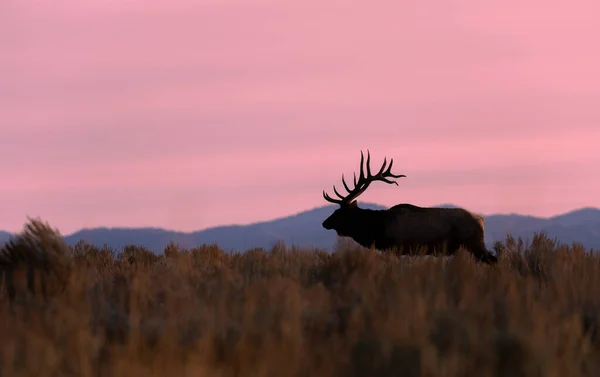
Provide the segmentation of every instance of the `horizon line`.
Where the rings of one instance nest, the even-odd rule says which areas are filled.
[[[188,234],[200,232],[223,227],[240,227],[253,225],[278,221],[293,217],[298,216],[304,213],[335,206],[335,204],[327,204],[320,206],[314,207],[286,215],[263,220],[259,221],[243,223],[226,223],[190,231],[185,231],[170,229],[158,226],[103,226],[85,227],[63,235],[63,237],[68,237],[80,232],[90,230],[155,230],[173,233]],[[572,213],[590,209],[600,211],[600,207],[588,206],[575,208],[549,216],[537,216],[515,212],[502,212],[486,214],[479,214],[485,217],[496,216],[518,216],[546,220]],[[432,208],[446,206],[451,206],[461,208],[467,208],[451,203],[443,203],[429,207]],[[374,202],[363,202],[362,205],[373,206],[378,206],[386,209],[390,208]],[[0,229],[0,232],[8,233],[12,235],[21,232],[12,232]],[[27,216],[28,218],[35,219],[40,217],[33,217]]]

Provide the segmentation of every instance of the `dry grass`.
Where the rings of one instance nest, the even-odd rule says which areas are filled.
[[[450,260],[430,258],[407,259],[343,244],[335,254],[277,246],[267,251],[258,249],[239,254],[227,254],[214,245],[186,251],[171,244],[160,257],[140,248],[129,247],[121,254],[83,244],[67,250],[32,232],[20,236],[29,240],[28,247],[5,249],[0,265],[6,275],[26,262],[36,278],[42,273],[57,287],[44,297],[39,294],[39,284],[27,286],[13,273],[14,286],[26,287],[16,291],[12,301],[5,297],[0,300],[0,376],[311,376],[557,376],[600,376],[600,341],[596,332],[600,303],[600,258],[579,246],[559,247],[545,236],[537,236],[529,246],[508,238],[498,266],[479,265],[465,252]],[[40,248],[48,251],[49,258],[15,258],[16,253],[39,255]]]

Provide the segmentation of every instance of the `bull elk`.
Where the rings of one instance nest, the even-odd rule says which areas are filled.
[[[359,208],[356,200],[375,180],[398,185],[392,178],[407,177],[403,175],[395,175],[391,173],[393,158],[386,170],[387,158],[378,173],[372,176],[370,168],[370,154],[367,150],[366,176],[364,172],[364,156],[361,150],[361,161],[358,181],[354,173],[354,188],[350,189],[342,176],[342,182],[348,194],[344,196],[337,192],[334,184],[333,189],[339,199],[333,199],[323,190],[323,196],[326,201],[341,205],[321,225],[326,229],[336,231],[339,236],[349,237],[364,247],[382,250],[396,249],[401,255],[415,255],[418,247],[427,247],[426,255],[441,255],[452,256],[462,246],[481,262],[494,265],[497,261],[497,257],[487,250],[484,241],[484,218],[461,208],[428,208],[407,204],[399,204],[384,210],[374,210]]]

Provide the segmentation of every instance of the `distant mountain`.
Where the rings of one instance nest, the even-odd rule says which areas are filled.
[[[11,235],[11,233],[3,231],[0,231],[0,243],[4,244],[7,240],[8,241]]]
[[[206,244],[217,244],[227,251],[238,250],[244,251],[254,247],[269,248],[279,241],[283,241],[287,245],[296,245],[302,247],[314,247],[331,250],[336,240],[336,232],[323,229],[321,225],[324,219],[336,209],[336,205],[328,205],[286,217],[247,225],[232,225],[215,227],[189,233],[170,231],[157,228],[102,228],[84,229],[65,237],[68,244],[73,245],[82,240],[100,247],[106,245],[119,251],[123,246],[132,244],[143,246],[160,254],[171,240],[185,248],[191,248]],[[600,209],[592,208],[584,208],[549,218],[543,218],[514,214],[485,215],[485,237],[489,248],[496,240],[504,241],[508,232],[516,238],[520,236],[530,240],[535,232],[545,231],[551,238],[556,238],[562,243],[581,242],[585,247],[600,250]],[[361,208],[382,209],[387,207],[372,204],[362,204]],[[0,242],[5,242],[11,234],[0,231]],[[449,203],[437,207],[456,207]]]
[[[583,208],[560,215],[548,218],[541,218],[530,216],[512,214],[508,215],[494,215],[486,216],[485,224],[486,230],[485,234],[487,243],[497,240],[504,240],[507,233],[511,234],[516,238],[520,236],[524,238],[531,238],[534,232],[544,231],[552,238],[557,238],[561,243],[570,244],[574,242],[581,242],[585,247],[600,250],[600,209],[592,208]]]
[[[196,247],[203,244],[217,244],[222,248],[229,251],[245,250],[256,247],[269,248],[279,241],[283,241],[287,245],[295,245],[303,247],[314,247],[330,249],[334,243],[336,238],[335,232],[327,232],[321,225],[324,219],[332,213],[336,206],[327,206],[310,210],[286,217],[247,225],[232,225],[213,227],[200,231],[185,233],[153,228],[103,228],[85,229],[65,237],[68,244],[72,245],[82,240],[100,247],[105,244],[111,248],[120,249],[125,245],[132,244],[143,246],[156,252],[162,252],[171,240],[182,247],[189,248]],[[364,204],[361,208],[382,209],[386,207],[372,204]]]

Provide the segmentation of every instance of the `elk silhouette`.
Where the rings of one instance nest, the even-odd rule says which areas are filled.
[[[336,231],[339,236],[350,237],[356,242],[364,247],[385,251],[392,249],[402,255],[416,255],[421,247],[426,247],[425,255],[441,255],[450,256],[455,254],[461,246],[470,252],[477,260],[489,264],[497,264],[497,257],[487,250],[484,240],[484,218],[461,208],[429,208],[406,204],[399,204],[384,210],[374,210],[359,208],[356,200],[375,180],[398,185],[396,181],[388,179],[406,177],[405,175],[395,175],[391,173],[393,158],[386,170],[387,158],[377,174],[372,175],[370,168],[370,153],[367,149],[366,177],[364,171],[364,155],[361,150],[361,161],[358,181],[354,172],[354,188],[350,189],[346,183],[342,173],[342,182],[349,195],[342,196],[333,185],[334,192],[341,199],[333,199],[323,190],[323,196],[326,201],[341,205],[321,225],[326,229]]]

